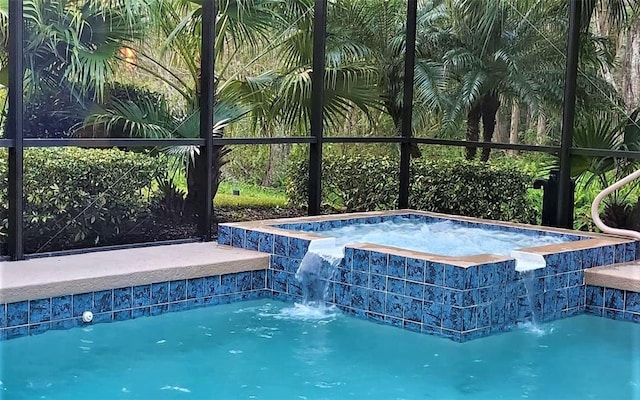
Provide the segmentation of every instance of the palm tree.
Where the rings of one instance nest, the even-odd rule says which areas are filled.
[[[509,1],[443,0],[437,12],[447,16],[429,28],[449,37],[450,47],[441,52],[439,59],[447,84],[445,100],[442,104],[446,131],[455,129],[460,121],[466,120],[468,142],[475,142],[479,140],[482,121],[482,138],[486,143],[492,140],[495,130],[497,112],[502,104],[512,102],[525,104],[535,112],[547,104],[559,105],[562,101],[562,84],[564,76],[564,55],[562,51],[566,45],[566,15],[564,2],[546,2],[543,8],[537,1],[529,0]],[[596,82],[599,89],[610,95],[614,90],[597,74],[601,65],[610,65],[611,59],[601,39],[586,35],[583,39],[581,66],[587,77],[579,82],[583,93],[587,92],[588,83]],[[469,145],[466,149],[466,159],[475,159],[477,147]],[[482,150],[481,161],[488,161],[490,152],[488,148]],[[601,93],[596,93],[596,98],[602,99]]]

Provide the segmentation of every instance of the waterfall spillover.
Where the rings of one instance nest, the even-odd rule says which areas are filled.
[[[295,276],[301,284],[303,292],[303,304],[318,307],[324,307],[326,299],[328,286],[336,267],[340,264],[344,257],[344,246],[336,244],[335,238],[320,239],[312,240],[310,244],[307,252],[303,258]]]

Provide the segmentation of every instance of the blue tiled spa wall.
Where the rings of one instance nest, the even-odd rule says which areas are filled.
[[[592,314],[618,320],[625,320],[640,323],[640,293],[630,291],[592,286],[586,286],[586,312]]]
[[[328,301],[350,314],[416,331],[450,338],[456,341],[464,341],[512,329],[517,323],[530,321],[534,314],[539,321],[549,321],[585,312],[585,297],[584,270],[596,266],[631,260],[635,258],[635,242],[626,244],[585,249],[545,255],[547,267],[531,272],[529,285],[525,285],[524,276],[515,271],[515,264],[513,260],[475,265],[466,268],[417,258],[347,247],[344,260],[338,267],[329,285]],[[221,225],[219,229],[219,243],[271,253],[271,267],[267,274],[267,286],[275,298],[287,301],[300,301],[303,289],[295,278],[295,273],[309,245],[309,241],[291,236],[256,231]]]
[[[77,326],[83,325],[81,316],[84,311],[94,312],[94,323],[118,321],[211,305],[231,303],[236,301],[254,299],[271,296],[266,290],[266,270],[237,273],[127,287],[88,293],[69,295],[0,305],[0,340],[41,333],[51,329],[66,329]]]

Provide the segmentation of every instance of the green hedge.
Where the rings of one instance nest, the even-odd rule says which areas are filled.
[[[528,223],[535,221],[535,208],[527,195],[527,189],[531,186],[532,177],[512,166],[479,163],[460,160],[427,160],[419,159],[411,162],[410,208],[467,216]],[[335,207],[340,207],[347,211],[364,211],[395,208],[398,196],[398,160],[392,157],[363,156],[325,156],[323,163],[323,204]],[[287,173],[287,194],[291,204],[297,206],[307,205],[308,163],[306,159],[292,161]]]
[[[165,171],[158,159],[144,154],[113,149],[104,150],[71,148],[29,149],[24,155],[25,239],[32,252],[54,238],[57,243],[81,242],[85,244],[97,244],[106,239],[119,234],[124,227],[131,224],[142,213],[148,210],[150,188],[154,178]],[[0,213],[0,241],[6,241],[7,231],[7,152],[0,152]]]

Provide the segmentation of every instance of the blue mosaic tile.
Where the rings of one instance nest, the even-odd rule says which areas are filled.
[[[427,262],[425,266],[425,283],[441,286],[445,285],[444,284],[444,279],[445,265],[440,263]]]
[[[477,328],[476,307],[469,307],[462,310],[462,330],[465,331],[473,330]]]
[[[49,322],[44,322],[46,323],[42,323],[29,325],[29,335],[36,335],[41,334],[51,329],[51,323]]]
[[[544,293],[543,315],[547,318],[555,318],[555,313],[557,309],[557,293],[554,289],[553,291],[549,291]]]
[[[387,276],[372,274],[370,278],[370,287],[375,290],[386,291]]]
[[[462,309],[460,308],[446,305],[442,305],[442,327],[447,329],[457,331],[461,331],[463,327],[463,322]]]
[[[0,328],[2,328],[6,327],[7,322],[6,317],[6,304],[2,303],[0,305]]]
[[[289,250],[288,237],[286,236],[278,235],[274,235],[274,249],[273,253],[281,256],[288,257],[289,255]]]
[[[592,286],[586,286],[586,305],[591,306],[600,307],[604,307],[604,288],[600,287]]]
[[[113,290],[103,290],[105,291],[94,292],[94,307],[93,309],[94,313],[99,313],[111,311],[113,310]]]
[[[204,278],[195,278],[187,280],[186,289],[186,299],[193,299],[200,298],[204,297]]]
[[[272,277],[273,285],[273,290],[277,292],[282,292],[286,293],[287,291],[287,273],[282,271],[273,271]]]
[[[365,272],[361,272],[353,271],[352,274],[352,284],[356,286],[364,287],[368,288],[369,286],[369,274]]]
[[[424,292],[423,296],[425,301],[440,303],[444,303],[444,293],[445,289],[440,286],[430,285],[424,285]]]
[[[261,233],[256,231],[247,230],[245,237],[245,248],[248,250],[252,250],[256,251],[259,250],[259,245],[260,237]]]
[[[388,275],[391,277],[400,278],[404,279],[406,275],[406,257],[395,255],[389,255],[388,266]]]
[[[387,254],[382,253],[373,251],[369,252],[369,258],[370,272],[373,274],[388,275],[387,266],[387,262],[388,258]]]
[[[406,276],[407,280],[418,282],[424,282],[425,268],[425,261],[423,260],[412,258],[407,258]]]
[[[353,256],[352,268],[354,271],[369,272],[369,252],[365,250],[359,249],[354,249]]]
[[[405,284],[405,295],[413,298],[422,300],[424,297],[424,293],[425,285],[421,282],[417,282],[407,281]],[[434,301],[432,298],[430,301]]]
[[[294,274],[296,273],[300,265],[302,260],[300,259],[290,258],[286,258],[285,261],[285,271],[289,273]],[[324,268],[330,268],[327,262],[324,262]]]
[[[563,273],[564,274],[551,275],[544,277],[544,291],[554,291],[560,288],[567,287],[568,281],[568,275]]]
[[[467,268],[466,269],[466,280],[465,287],[468,288],[477,288],[479,285],[479,267],[480,266],[476,265],[475,266],[471,266]]]
[[[615,309],[609,309],[605,308],[603,312],[603,316],[606,318],[617,320],[624,320],[624,312],[620,310]]]
[[[81,319],[79,318],[70,318],[72,319],[68,319],[53,321],[51,323],[51,329],[61,330],[70,329],[77,326],[81,325]]]
[[[337,283],[334,287],[334,300],[336,304],[346,306],[350,306],[351,300],[351,287],[348,285]]]
[[[345,247],[344,252],[344,257],[340,264],[339,265],[340,267],[348,269],[352,269],[354,255],[355,249],[350,247]]]
[[[385,323],[389,324],[393,326],[399,327],[403,327],[403,320],[400,318],[395,317],[387,315],[385,315]]]
[[[163,314],[168,312],[168,304],[162,304],[160,305],[154,305],[150,307],[150,314],[151,316],[155,316]]]
[[[285,271],[286,269],[287,259],[288,258],[280,256],[272,255],[270,257],[270,269],[274,270],[275,271]]]
[[[132,308],[132,287],[127,287],[123,288],[113,289],[113,310],[116,311]]]
[[[393,317],[402,318],[403,314],[404,297],[398,294],[387,293],[386,300],[386,311],[385,315]]]
[[[630,242],[625,245],[625,262],[635,261],[636,257],[636,250],[637,242]]]
[[[51,313],[51,302],[49,298],[45,299],[35,300],[29,301],[29,322],[30,324],[43,322],[50,321]]]
[[[20,327],[9,328],[4,330],[6,333],[6,338],[8,339],[12,339],[26,336],[30,333],[29,332],[28,326],[18,326]]]
[[[464,295],[463,291],[445,288],[443,291],[443,302],[445,305],[462,307],[463,301]]]
[[[581,261],[582,259],[581,269],[586,269],[594,267],[597,263],[598,255],[597,251],[599,250],[594,248],[592,249],[586,249],[582,250],[582,254]]]
[[[568,281],[568,285],[569,287],[582,285],[584,284],[584,272],[581,270],[577,270],[579,271],[574,271],[569,273]]]
[[[612,309],[623,310],[624,308],[624,295],[623,291],[616,289],[605,288],[604,295],[604,307]]]
[[[372,290],[368,292],[369,299],[368,300],[368,310],[374,313],[384,314],[385,310],[385,293],[381,291]]]
[[[259,245],[258,250],[261,252],[272,254],[274,253],[274,235],[272,234],[264,233],[260,233],[259,238]]]
[[[623,318],[625,319],[623,320],[630,321],[636,323],[640,323],[640,314],[636,313],[624,312]]]
[[[179,280],[175,281],[169,281],[169,302],[181,301],[186,299],[186,280]]]
[[[556,290],[556,311],[567,309],[569,307],[568,302],[569,295],[570,289],[566,288],[562,288],[564,289],[560,289]],[[576,293],[576,297],[579,296],[579,287],[572,287],[571,290],[576,289],[577,295]]]
[[[300,284],[296,281],[288,281],[287,284],[287,293],[288,293],[295,296],[302,296],[303,294],[303,290]]]
[[[421,300],[405,297],[403,307],[404,319],[416,322],[422,322],[422,308],[423,304]]]
[[[483,287],[479,289],[478,290],[478,301],[477,299],[478,304],[480,304],[489,303],[493,301],[494,297],[493,295],[495,286],[491,286],[489,287]]]
[[[479,266],[478,273],[478,286],[480,287],[493,286],[499,283],[496,271],[496,264],[483,264]]]
[[[219,225],[218,228],[218,243],[221,245],[231,245],[232,243],[231,232],[231,227],[223,225]]]
[[[245,246],[245,242],[246,234],[245,229],[240,228],[232,227],[231,231],[232,239],[232,245],[233,247],[244,248]]]
[[[603,256],[602,263],[597,264],[600,265],[607,265],[612,264],[614,263],[615,255],[615,250],[614,246],[604,246],[603,251]]]
[[[467,269],[451,265],[445,265],[445,274],[444,272],[445,280],[445,286],[448,287],[461,290],[467,288]]]
[[[78,317],[82,315],[86,311],[93,311],[93,293],[85,293],[81,294],[73,295],[73,316]]]
[[[369,297],[367,293],[368,291],[367,289],[360,287],[351,287],[351,307],[355,309],[362,310],[368,310],[368,303]]]
[[[242,272],[237,274],[236,278],[237,288],[238,291],[248,291],[252,289],[252,277],[251,272]]]
[[[429,302],[425,301],[423,305],[422,322],[425,325],[436,327],[441,327],[442,321],[443,305],[439,303]]]
[[[640,313],[640,293],[628,291],[626,293],[625,303],[625,307],[624,310],[630,312],[636,313]]]
[[[300,259],[302,259],[307,252],[310,242],[309,240],[300,239],[291,237],[289,240],[289,257]]]
[[[387,280],[387,291],[391,293],[402,295],[404,295],[405,281],[401,279],[393,278],[389,277]]]
[[[128,309],[126,310],[115,311],[113,314],[113,320],[116,321],[122,321],[127,320],[132,318],[132,309]]]
[[[265,289],[266,287],[266,271],[264,270],[259,270],[257,271],[253,271],[251,272],[252,284],[252,289]]]
[[[217,275],[215,276],[205,277],[204,280],[204,296],[206,297],[215,295],[219,294],[218,291],[220,288],[220,277],[221,276]]]
[[[466,290],[461,293],[463,293],[462,304],[463,307],[467,307],[472,306],[478,304],[479,290],[477,289],[472,289],[470,290]]]
[[[187,309],[187,305],[186,301],[177,301],[179,302],[169,303],[168,306],[168,311],[170,312],[183,311]]]
[[[92,322],[96,324],[98,323],[102,323],[111,322],[113,319],[113,314],[112,312],[109,312],[105,313],[100,313],[94,314],[93,320]]]
[[[335,281],[340,283],[347,284],[351,284],[352,282],[352,272],[349,270],[341,268],[338,268],[335,272]]]
[[[476,307],[477,317],[477,324],[478,328],[486,327],[491,325],[491,305],[480,305]]]
[[[151,285],[142,285],[138,286],[133,286],[133,308],[147,306],[151,304]]]
[[[155,283],[151,285],[151,304],[153,305],[158,304],[167,303],[169,299],[169,282],[163,282],[161,283]]]
[[[584,253],[582,250],[580,250],[567,253],[567,267],[563,271],[569,272],[582,270],[584,263],[583,256],[584,258]]]
[[[504,324],[506,320],[506,310],[504,301],[493,301],[491,308],[491,324],[494,326],[500,326]]]
[[[68,318],[72,318],[72,296],[70,295],[65,296],[53,297],[51,301],[51,319],[56,320]]]
[[[585,296],[584,287],[570,287],[567,292],[567,308],[571,308],[575,307],[584,306]]]
[[[404,319],[403,323],[403,327],[404,329],[409,331],[418,332],[418,333],[422,331],[422,324],[418,322],[409,321]]]

